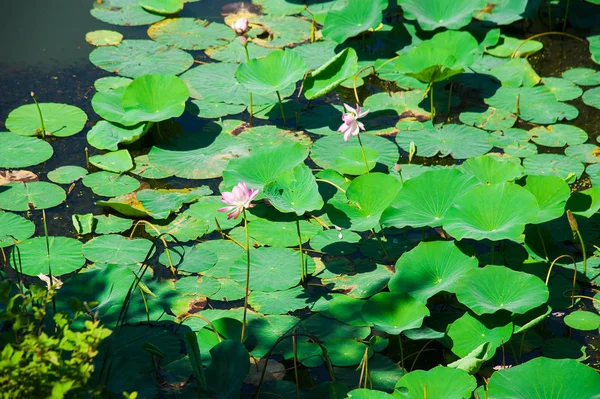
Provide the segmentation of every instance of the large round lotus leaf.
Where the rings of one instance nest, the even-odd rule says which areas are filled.
[[[577,109],[571,105],[557,101],[555,96],[549,88],[543,86],[527,87],[520,88],[500,87],[493,96],[484,100],[487,104],[496,108],[503,109],[515,114],[519,108],[519,117],[526,121],[539,124],[551,124],[563,119],[571,120],[577,117],[579,113]]]
[[[340,84],[348,78],[353,76],[358,70],[358,57],[355,50],[349,47],[344,50],[333,57],[321,66],[310,73],[305,80],[304,85],[304,94],[306,98],[310,100],[326,94],[333,90]]]
[[[506,146],[504,149],[505,154],[515,157],[519,157],[524,158],[532,156],[538,154],[538,148],[535,144],[528,142],[522,142],[520,143],[514,143]]]
[[[250,30],[249,34],[257,44],[267,47],[271,47],[282,48],[287,46],[291,47],[293,44],[305,42],[310,39],[311,29],[311,22],[305,19],[286,16],[279,16],[262,15],[250,18],[250,24],[254,28]],[[261,37],[267,37],[267,39],[261,39]]]
[[[342,196],[335,197],[328,202],[327,211],[328,215],[333,223],[340,227],[359,231],[371,229],[379,226],[381,216],[383,212],[391,203],[401,189],[402,186],[400,181],[389,175],[381,173],[370,173],[355,178],[347,189],[345,198]]]
[[[483,130],[468,126],[455,124],[448,124],[435,127],[430,127],[426,130],[401,132],[396,136],[396,141],[401,148],[408,152],[410,147],[410,143],[413,142],[417,150],[416,155],[426,157],[430,157],[438,155],[445,156],[451,155],[455,159],[464,159],[481,155],[486,153],[493,147],[489,142],[489,133]]]
[[[109,152],[105,154],[92,156],[89,159],[90,164],[100,169],[115,173],[122,173],[127,171],[133,169],[134,165],[128,150],[117,150],[119,151]]]
[[[218,280],[211,277],[203,276],[200,277],[194,276],[184,277],[176,281],[174,285],[175,289],[176,290],[183,295],[190,296],[200,296],[207,297],[212,295],[219,291],[220,287],[220,284]]]
[[[590,50],[592,60],[597,63],[600,63],[600,35],[591,35],[587,37],[587,39],[589,43],[589,52]],[[594,2],[598,4],[597,0],[592,2]]]
[[[118,45],[122,41],[123,37],[121,33],[109,30],[98,30],[86,33],[85,40],[90,44],[96,46]]]
[[[246,182],[249,187],[261,189],[264,185],[274,180],[277,175],[285,171],[289,171],[297,165],[303,162],[307,156],[307,149],[299,143],[284,143],[275,147],[261,147],[252,151],[250,156],[242,158],[232,159],[223,172],[223,183],[225,188],[230,188],[234,186],[239,182]]]
[[[257,59],[251,59],[249,62],[239,65],[235,73],[235,79],[248,90],[253,93],[265,95],[273,94],[277,91],[281,92],[291,86],[295,85],[297,81],[302,79],[307,69],[303,59],[290,50],[276,51],[263,58]]]
[[[172,213],[178,212],[181,208],[183,204],[194,202],[203,196],[212,194],[212,190],[206,186],[201,186],[194,188],[172,189],[158,189],[154,190],[148,189],[141,190],[136,192],[136,200],[141,203],[141,209],[148,213],[152,217],[158,219],[165,219]]]
[[[472,270],[459,279],[455,287],[458,300],[479,315],[495,312],[501,310],[507,310],[514,313],[524,313],[545,303],[549,297],[548,289],[541,279],[533,275],[527,273],[514,271],[503,266],[485,266],[487,267]]]
[[[338,231],[334,229],[329,229],[318,233],[317,235],[311,238],[310,243],[312,249],[323,252],[330,255],[350,255],[358,250],[358,246],[357,244],[361,239],[360,235],[351,231]]]
[[[280,291],[266,292],[256,291],[252,292],[248,299],[249,304],[254,310],[263,314],[284,314],[308,307],[312,307],[317,297],[312,297],[303,287],[299,286],[288,290]]]
[[[261,244],[276,247],[290,247],[298,245],[298,238],[296,222],[288,222],[272,221],[265,219],[257,219],[249,223],[250,232],[250,236]],[[302,242],[304,243],[323,230],[322,226],[311,223],[305,220],[299,220]],[[232,231],[232,235],[235,235],[235,231]],[[238,240],[244,238],[240,237]]]
[[[600,109],[600,87],[596,87],[585,92],[583,96],[583,101],[585,104],[595,108]]]
[[[565,149],[565,155],[571,158],[575,159],[584,163],[600,163],[600,148],[596,145],[589,143],[585,143],[587,144],[582,144],[570,146]]]
[[[48,275],[59,276],[70,273],[83,267],[85,263],[85,259],[82,253],[82,243],[77,240],[70,238],[49,236],[46,242],[46,237],[35,237],[22,242],[17,245],[20,252],[20,256],[11,257],[11,264],[14,269],[21,271],[24,275],[36,276],[41,273]]]
[[[344,367],[345,366],[354,366],[359,364],[363,358],[368,347],[363,343],[353,338],[343,338],[339,339],[334,339],[326,341],[323,344],[331,361],[332,365]],[[372,355],[372,350],[369,350],[367,354]]]
[[[366,326],[371,325],[362,318],[362,308],[365,302],[364,300],[337,294],[331,299],[328,298],[326,309],[318,309],[324,316],[331,317],[350,325],[357,326]]]
[[[239,104],[248,105],[250,92],[235,79],[235,73],[237,69],[237,64],[222,62],[224,63],[210,63],[198,66],[180,76],[187,84],[192,98],[214,102],[222,102],[230,104]],[[253,106],[272,103],[276,98],[272,96],[266,97],[253,93]],[[282,98],[291,95],[295,90],[295,85],[291,85],[280,93]]]
[[[292,51],[304,59],[309,69],[314,70],[320,67],[336,55],[335,49],[337,45],[334,41],[327,40],[299,45],[293,48]]]
[[[10,212],[0,212],[0,248],[7,247],[29,238],[35,233],[35,227],[34,223],[22,217]]]
[[[94,217],[96,221],[96,225],[93,231],[97,234],[105,234],[120,233],[130,229],[134,223],[131,219],[127,219],[112,215],[104,216],[106,215],[100,215]]]
[[[385,0],[366,1],[360,0],[348,0],[343,8],[333,9],[328,13],[323,24],[323,36],[338,43],[342,43],[347,39],[358,35],[366,30],[378,28],[382,21],[382,11],[387,8],[388,4]]]
[[[161,74],[177,75],[185,71],[193,65],[193,57],[187,52],[177,49],[165,46],[150,40],[124,40],[119,46],[110,46],[97,48],[90,53],[89,58],[92,63],[101,69],[124,76],[133,78],[152,73]]]
[[[493,132],[490,136],[490,140],[492,144],[496,147],[503,148],[511,144],[528,142],[531,138],[526,130],[517,128],[511,128],[503,131]]]
[[[466,399],[471,397],[473,391],[477,386],[477,382],[475,378],[462,370],[440,366],[438,366],[428,371],[420,370],[414,371],[404,375],[396,385],[397,397],[409,399],[422,399],[426,397],[429,399]]]
[[[62,166],[49,172],[48,172],[47,176],[49,180],[55,183],[62,184],[70,184],[80,179],[88,173],[87,169],[77,166],[72,166],[68,165],[66,166]]]
[[[466,273],[471,270],[477,268],[478,262],[476,258],[468,256],[461,252],[452,241],[435,241],[433,242],[422,242],[412,250],[403,254],[396,264],[396,271],[389,283],[389,290],[394,293],[407,293],[424,302],[431,297],[441,291],[453,293],[456,282]]]
[[[58,137],[65,137],[74,135],[82,130],[87,120],[87,115],[79,108],[71,105],[56,103],[38,103],[43,117],[46,134]],[[42,136],[42,128],[38,109],[35,104],[26,104],[10,112],[6,121],[6,128],[16,134],[27,136]]]
[[[148,35],[157,42],[168,46],[172,46],[186,50],[203,50],[211,47],[224,45],[235,38],[235,34],[233,30],[225,25],[200,19],[190,18],[175,18],[162,21],[151,26],[148,30]]]
[[[221,229],[225,230],[233,227],[240,223],[240,219],[227,219],[227,213],[216,211],[224,206],[220,196],[206,196],[198,199],[197,202],[191,205],[186,212],[189,215],[198,219],[203,220],[207,223],[208,227],[207,234],[217,230],[217,226],[214,219],[216,219]]]
[[[497,24],[498,25],[507,25],[518,20],[520,20],[527,16],[528,0],[515,0],[499,1],[497,0],[492,2],[485,4],[481,9],[474,13],[474,18],[479,20]]]
[[[299,283],[301,278],[300,259],[300,253],[291,249],[281,248],[270,248],[262,247],[251,251],[250,254],[251,263],[250,268],[250,290],[265,291],[269,292],[289,289]],[[241,284],[245,284],[247,261],[246,254],[243,257],[231,265],[229,272],[230,278]],[[309,270],[314,269],[314,262],[309,258],[308,266]]]
[[[524,230],[526,224],[535,222],[539,210],[536,197],[525,189],[513,183],[499,183],[501,184],[477,186],[458,199],[448,212],[443,227],[450,235],[458,239],[469,238],[478,240],[485,239],[496,241],[504,239],[518,241]]]
[[[311,149],[311,158],[316,164],[324,169],[338,169],[338,164],[337,159],[342,157],[342,152],[350,148],[356,148],[360,150],[359,144],[357,140],[351,139],[345,142],[340,134],[321,138],[314,143]],[[397,162],[399,157],[398,150],[394,143],[387,139],[373,135],[363,134],[361,138],[364,148],[374,149],[378,154],[377,162],[388,167],[392,167]]]
[[[275,126],[269,125],[257,126],[249,128],[240,133],[238,137],[246,141],[253,148],[257,148],[261,146],[277,146],[284,142],[291,143],[297,142],[307,147],[312,144],[310,137],[301,131],[296,131],[280,129]]]
[[[66,193],[62,188],[52,183],[35,181],[27,183],[22,183],[18,182],[6,184],[0,187],[0,209],[23,212],[32,209],[47,209],[61,204],[66,198]]]
[[[108,197],[112,197],[126,194],[139,188],[141,183],[136,179],[130,176],[102,171],[94,173],[85,176],[82,181],[85,186],[91,189],[96,195]]]
[[[571,174],[575,178],[579,178],[583,172],[585,168],[583,164],[577,160],[560,154],[537,154],[526,158],[523,162],[526,174],[531,175],[543,175],[556,176],[562,179],[568,179]]]
[[[283,172],[277,175],[274,180],[264,186],[263,193],[274,207],[281,212],[287,213],[293,212],[300,216],[307,212],[321,209],[324,205],[323,200],[319,192],[315,178],[310,168],[304,164],[300,164],[290,170]]]
[[[220,47],[212,47],[205,50],[206,55],[215,60],[227,63],[243,63],[247,61],[247,59],[244,47],[236,40],[234,40],[226,45],[219,44]],[[275,50],[263,47],[250,42],[249,41],[246,45],[249,54],[251,58],[263,58]]]
[[[346,266],[350,266],[345,270],[335,270],[341,265],[329,261],[325,265],[328,270],[318,275],[324,284],[333,284],[333,289],[342,291],[347,295],[353,298],[367,298],[381,291],[388,283],[393,274],[388,267],[370,262],[366,261],[351,265],[347,262]]]
[[[600,73],[594,69],[588,68],[573,68],[563,72],[562,77],[578,85],[585,86],[594,86],[600,84]]]
[[[385,392],[368,389],[364,388],[355,389],[347,393],[348,398],[357,399],[392,399],[393,396]]]
[[[590,218],[596,214],[600,209],[600,187],[594,187],[573,193],[567,204],[567,209],[571,210],[573,214],[574,214]]]
[[[535,40],[529,40],[525,41],[517,38],[501,35],[500,38],[500,43],[494,47],[485,49],[487,53],[495,57],[507,58],[512,56],[512,54],[518,49],[514,57],[521,57],[530,55],[542,49],[544,45],[540,42]]]
[[[101,78],[97,79],[94,83],[94,87],[98,92],[103,91],[108,91],[120,88],[128,85],[133,79],[117,76],[108,76]]]
[[[507,87],[532,87],[538,84],[541,80],[540,76],[535,71],[527,59],[521,58],[515,58],[508,60],[503,60],[500,64],[493,67],[489,70],[489,75],[493,76],[501,82],[502,86]]]
[[[367,337],[371,332],[370,327],[362,326],[351,326],[337,320],[326,317],[318,313],[316,313],[301,322],[303,328],[323,342],[325,342],[333,339],[348,338],[362,339]]]
[[[508,342],[512,335],[513,331],[513,324],[508,317],[484,316],[474,316],[468,312],[448,326],[447,335],[452,341],[451,349],[453,353],[462,358],[466,357],[479,346],[488,342],[490,343],[490,349],[484,359],[489,360],[494,356],[496,348]]]
[[[208,224],[203,220],[198,219],[185,212],[178,214],[173,220],[165,220],[155,223],[153,228],[149,225],[145,225],[145,230],[151,237],[157,237],[160,235],[167,235],[163,238],[168,241],[175,241],[175,239],[181,242],[185,242],[197,239],[207,233],[208,229]]]
[[[424,318],[430,314],[429,310],[423,302],[405,293],[398,294],[394,293],[381,292],[375,295],[365,302],[362,313],[363,318],[368,322],[373,324],[376,329],[391,334],[399,334],[406,330],[421,327]]]
[[[21,168],[36,165],[44,162],[51,158],[53,154],[53,149],[51,145],[43,140],[32,137],[25,137],[9,132],[0,132],[0,168]]]
[[[115,89],[104,91],[100,91],[95,94],[92,99],[92,107],[97,114],[103,118],[117,124],[127,127],[135,125],[139,125],[139,121],[136,117],[125,112],[122,102],[123,96],[126,90],[126,86],[122,86]]]
[[[187,104],[186,111],[200,118],[221,118],[225,116],[240,114],[246,110],[246,105],[241,105],[222,103],[218,103],[200,100],[192,100],[191,104]]]
[[[174,117],[178,117],[182,115],[185,109],[185,103],[189,96],[189,91],[185,83],[179,78],[175,76],[154,74],[155,75],[146,75],[136,78],[127,87],[123,95],[122,102],[123,107],[129,118],[145,121],[159,122]]]
[[[186,133],[177,137],[166,143],[153,146],[148,155],[151,164],[167,174],[189,179],[203,179],[220,177],[231,160],[239,160],[246,159],[250,149],[246,142],[236,137],[222,132],[220,127],[216,125],[211,125],[200,133]],[[245,172],[252,173],[252,169]],[[234,182],[232,186],[238,183]]]
[[[532,175],[526,177],[526,183],[524,187],[536,197],[538,204],[539,212],[534,223],[539,224],[553,220],[562,216],[564,212],[566,202],[570,196],[570,189],[567,183],[561,178],[554,176]]]
[[[130,239],[123,236],[110,234],[97,237],[87,242],[83,247],[83,253],[86,258],[92,262],[99,263],[105,263],[122,265],[143,262],[146,257],[151,254],[152,242],[149,240],[141,238]]]
[[[491,107],[486,108],[478,108],[469,110],[462,112],[459,116],[460,121],[467,125],[473,126],[481,129],[490,130],[504,130],[512,127],[516,121],[517,117],[508,111],[502,109],[498,109]]]
[[[600,385],[600,374],[592,368],[573,359],[551,359],[539,357],[520,365],[493,373],[488,385],[488,399],[535,399],[539,398],[550,399],[596,399],[600,397],[598,389]]]
[[[575,126],[564,124],[556,124],[554,125],[537,127],[530,130],[529,133],[535,143],[541,145],[549,147],[563,147],[566,145],[575,145],[584,143],[587,141],[588,137],[587,133],[582,129]]]
[[[403,227],[407,226],[418,227],[428,226],[433,227],[441,226],[448,210],[460,197],[477,184],[476,180],[456,169],[440,169],[426,172],[405,182],[400,194],[394,199],[389,208],[385,210],[381,218],[382,223],[386,226]]]
[[[477,0],[473,1],[467,0],[460,0],[448,2],[440,2],[433,0],[427,0],[423,1],[415,0],[400,0],[399,4],[402,8],[407,19],[412,20],[416,19],[422,29],[427,30],[434,30],[440,27],[444,27],[448,29],[458,29],[469,24],[473,14],[476,14],[476,10],[482,9],[486,3],[482,0]]]
[[[183,10],[184,0],[139,0],[139,4],[145,9],[151,12],[159,14],[173,14]]]
[[[343,106],[329,103],[321,106],[311,107],[300,115],[298,122],[300,128],[312,133],[319,135],[334,135],[339,138],[340,134],[337,130],[342,123],[341,118],[335,118],[345,112]]]
[[[177,246],[171,249],[169,252],[173,265],[176,266],[177,270],[192,273],[202,273],[215,265],[218,259],[216,254],[211,250],[199,244],[192,247],[188,246]],[[163,252],[158,259],[160,263],[165,266],[169,266],[169,257],[166,252]]]
[[[466,162],[461,165],[460,170],[467,175],[475,177],[481,184],[495,184],[509,181],[513,181],[521,177],[524,173],[524,169],[520,164],[519,159],[503,158],[493,155],[469,158]]]
[[[545,87],[546,87],[552,91],[558,101],[568,101],[573,100],[581,96],[583,92],[581,88],[574,83],[568,80],[562,78],[548,77],[544,77],[542,81]]]
[[[139,4],[139,0],[104,0],[100,2],[94,2],[93,7],[90,12],[92,16],[104,22],[115,25],[130,26],[147,25],[162,20],[164,16],[151,13],[143,9]]]
[[[130,144],[136,141],[146,133],[146,124],[142,123],[131,126],[124,126],[106,121],[101,120],[88,131],[87,136],[87,140],[89,144],[98,149],[104,149],[114,151],[118,150],[118,144]]]
[[[598,314],[588,311],[578,310],[566,316],[564,319],[565,324],[570,327],[578,330],[587,331],[597,330],[600,329],[600,317]]]

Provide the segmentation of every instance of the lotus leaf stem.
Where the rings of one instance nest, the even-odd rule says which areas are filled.
[[[251,91],[249,94],[249,120],[250,126],[252,126],[253,120],[253,95]],[[247,42],[244,46],[246,58],[247,62],[250,62],[249,50],[248,49]]]
[[[299,399],[300,397],[299,379],[298,372],[298,368],[297,361],[298,363],[297,352],[297,338],[295,334],[292,337],[293,357],[294,373],[295,377],[296,399]],[[265,370],[266,368],[266,363],[265,365]]]
[[[299,217],[297,217],[296,220],[296,226],[298,238],[300,255],[301,271],[301,283],[303,286],[306,282],[307,269],[305,272],[305,267],[304,254],[303,250],[301,233],[299,221]]]
[[[429,340],[416,354],[415,358],[412,363],[410,371],[413,371],[417,361],[418,361],[418,359],[421,354],[430,343],[434,342],[433,340]]]
[[[399,334],[398,336],[398,340],[400,352],[401,360],[401,366],[404,372],[405,371],[407,370],[405,368],[404,353],[402,341],[402,334]]]
[[[366,173],[369,174],[370,170],[367,159],[362,142],[360,136],[360,134],[357,135],[357,136],[363,159],[365,164],[366,169]]]
[[[166,240],[160,235],[160,231],[151,223],[147,221],[143,220],[138,220],[134,225],[130,234],[129,238],[132,239],[135,232],[137,228],[140,224],[144,224],[148,226],[154,230],[159,236],[164,246],[166,255],[168,260],[169,268],[173,276],[175,276],[176,269],[174,266],[172,259]]]
[[[329,231],[330,227],[318,217],[312,214],[309,214],[311,218],[312,218],[324,228]]]
[[[213,219],[215,220],[215,224],[217,228],[218,233],[220,234],[223,239],[227,238],[243,249],[244,249],[245,251],[246,247],[234,238],[227,234],[223,232],[221,227],[216,217]]]
[[[241,335],[240,342],[243,343],[245,334],[247,317],[248,301],[249,292],[250,270],[251,263],[250,258],[250,250],[249,239],[248,224],[246,212],[246,208],[243,208],[243,213],[246,247],[247,262],[246,275],[245,292],[244,303],[244,307],[242,325]]]
[[[284,125],[285,126],[287,126],[286,116],[285,115],[283,106],[281,97],[279,91],[276,91],[276,92],[278,99],[280,110],[283,119]]]
[[[50,283],[48,287],[48,291],[50,291],[52,287],[54,280],[52,273],[51,267],[50,256],[50,250],[49,237],[47,225],[47,220],[45,210],[42,210],[42,217],[44,232],[46,247],[48,263],[48,275]],[[52,297],[52,301],[53,313],[56,314],[56,300],[54,294]]]
[[[337,189],[344,193],[346,193],[346,190],[345,190],[338,185],[328,180],[324,179],[316,179],[317,182],[322,182],[327,183],[331,185]]]
[[[356,103],[360,105],[359,95],[358,97],[357,88],[357,80],[360,74],[361,73],[366,70],[372,67],[374,75],[375,74],[377,74],[377,70],[375,69],[374,65],[370,65],[363,68],[362,68],[354,75],[353,80],[353,89],[355,97]]]
[[[570,5],[570,0],[567,0],[566,3],[565,12],[563,22],[562,31],[565,32],[566,28],[569,11]]]
[[[36,105],[40,120],[41,127],[41,131],[42,139],[46,139],[46,131],[42,114],[40,105],[39,104],[37,100],[34,92],[30,92],[31,96],[32,97],[35,104]]]
[[[571,38],[585,43],[586,41],[574,35],[562,32],[552,31],[550,32],[545,32],[533,35],[532,36],[528,38],[523,40],[515,49],[512,54],[510,58],[515,58],[519,49],[527,42],[543,36],[552,35],[559,35],[566,36]]]
[[[207,323],[211,328],[216,337],[219,342],[222,342],[222,339],[220,335],[214,325],[210,320],[205,317],[198,314],[191,314],[187,315],[180,321],[175,330],[175,334],[176,333],[180,327],[187,319],[192,318],[197,318],[201,319]]]
[[[571,298],[576,298],[587,299],[596,302],[600,303],[600,299],[598,299],[593,297],[582,295],[571,295]]]
[[[539,226],[540,225],[535,226],[537,227],[538,236],[539,236],[542,247],[544,254],[546,262],[550,261],[549,260],[546,247],[545,242],[543,238],[541,230]]]
[[[387,250],[385,246],[380,238],[377,234],[374,229],[371,229],[372,234],[374,235],[382,250],[384,254],[385,258],[389,260],[389,255]]]
[[[554,266],[557,261],[563,258],[570,258],[572,261],[575,269],[576,271],[576,262],[574,258],[571,255],[563,254],[554,259],[551,264],[547,273],[547,275],[545,281],[546,286],[548,286],[551,273],[552,270]]]

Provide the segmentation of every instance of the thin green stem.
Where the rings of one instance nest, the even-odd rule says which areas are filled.
[[[284,122],[284,126],[287,126],[286,116],[285,115],[283,106],[281,97],[279,91],[276,91],[280,108],[280,111]]]
[[[248,226],[245,208],[243,210],[244,225],[246,244],[247,265],[245,290],[244,307],[242,324],[241,337],[241,343],[243,343],[245,334],[246,326],[247,315],[248,303],[249,290],[250,270],[250,252],[249,237]]]
[[[382,250],[385,256],[385,258],[389,260],[389,255],[385,246],[380,238],[376,233],[374,229],[371,229],[372,234],[374,235]]]
[[[370,171],[370,170],[366,156],[362,143],[360,136],[360,132],[357,136],[363,159],[365,164],[367,175]]]
[[[249,113],[250,117],[249,121],[251,127],[252,126],[253,120],[253,96],[251,91],[249,94]],[[247,42],[244,46],[246,57],[247,62],[250,62],[249,50],[248,49]]]
[[[298,238],[300,255],[301,271],[301,283],[303,286],[306,282],[306,273],[305,268],[304,255],[302,243],[301,233],[299,221],[299,219],[297,216],[296,221],[297,232]]]
[[[433,124],[434,122],[436,112],[434,104],[434,89],[433,80],[431,83],[429,95],[430,101],[430,106],[431,120]]]
[[[42,114],[40,106],[37,100],[34,92],[30,92],[31,96],[32,97],[34,102],[36,105],[38,112],[39,115],[42,132],[41,131],[42,139],[45,139],[46,137],[46,131]]]
[[[297,361],[298,363],[297,352],[297,338],[295,334],[292,337],[293,355],[294,373],[295,377],[296,397],[298,399],[300,398],[299,379],[298,372],[298,368]],[[267,364],[268,363],[265,363],[265,369]]]
[[[47,221],[46,217],[45,210],[42,210],[42,217],[45,237],[47,254],[48,260],[48,275],[50,284],[48,288],[49,292],[52,288],[53,283],[54,284],[50,260],[50,250],[49,237],[47,225]],[[52,296],[52,300],[53,312],[55,315],[56,311],[56,305],[55,296]]]
[[[404,371],[407,369],[405,369],[404,358],[404,353],[402,341],[402,334],[399,334],[398,337],[399,346],[400,350],[401,362],[401,366]]]
[[[585,277],[587,270],[587,257],[585,245],[581,234],[579,230],[575,231],[577,237],[578,237],[581,248],[583,259],[583,273]]]
[[[567,21],[569,12],[570,4],[570,0],[567,0],[566,5],[564,18],[563,22],[562,31],[565,32],[566,30]]]

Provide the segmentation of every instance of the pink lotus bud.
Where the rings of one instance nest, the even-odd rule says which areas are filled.
[[[238,35],[242,35],[249,31],[249,23],[247,17],[243,17],[239,19],[233,24],[233,29],[236,33]]]

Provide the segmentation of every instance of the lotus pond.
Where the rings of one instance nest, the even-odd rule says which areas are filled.
[[[0,391],[3,398],[230,398],[599,399],[600,261],[600,66],[600,6],[596,0],[253,0],[251,4],[204,0],[98,0],[87,5],[89,62],[77,71],[78,90],[65,86],[63,91],[33,81],[10,88],[14,97],[27,99],[6,109],[0,140]]]

